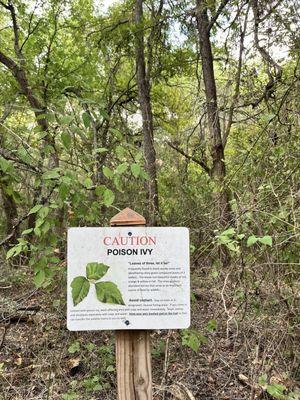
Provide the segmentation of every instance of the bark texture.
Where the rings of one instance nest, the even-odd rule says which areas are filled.
[[[14,229],[14,224],[18,217],[18,212],[16,203],[14,198],[12,194],[10,194],[8,180],[4,173],[0,169],[0,191],[6,222],[6,235],[13,233],[8,244],[13,243],[18,235],[18,229]],[[10,107],[6,108],[0,120],[0,128],[1,128],[6,119],[10,113]],[[4,141],[2,133],[0,129],[0,149],[4,148]]]
[[[135,37],[137,78],[138,92],[139,102],[142,116],[144,145],[144,149],[145,167],[150,179],[146,182],[147,188],[147,192],[148,212],[147,219],[150,226],[156,225],[159,211],[158,192],[156,164],[156,154],[154,145],[153,124],[153,116],[150,97],[150,86],[149,77],[147,77],[146,69],[144,45],[143,14],[143,0],[136,0],[135,7],[136,39]]]
[[[218,212],[217,216],[220,227],[226,227],[230,222],[230,214],[229,195],[225,186],[226,168],[224,156],[224,146],[223,142],[218,108],[216,84],[215,80],[212,48],[210,38],[211,21],[209,21],[207,5],[205,0],[197,0],[196,6],[196,15],[202,65],[202,69],[205,91],[206,103],[210,136],[210,150],[212,161],[212,165],[210,174],[217,187],[215,193],[215,199]]]

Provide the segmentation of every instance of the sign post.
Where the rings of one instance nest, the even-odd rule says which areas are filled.
[[[189,233],[186,227],[147,227],[145,217],[127,208],[110,219],[110,227],[76,227],[68,229],[67,328],[72,331],[103,330],[116,330],[116,357],[118,392],[118,400],[152,400],[152,384],[150,331],[156,329],[181,329],[188,328],[190,324],[189,242]]]
[[[121,330],[116,332],[116,362],[117,374],[118,400],[152,400],[152,381],[151,358],[151,351],[150,332],[143,330],[135,330],[133,331]],[[146,221],[144,217],[130,209],[126,208],[115,216],[110,221],[110,226],[146,226]]]

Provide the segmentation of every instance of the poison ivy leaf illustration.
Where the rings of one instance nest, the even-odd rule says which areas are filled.
[[[112,282],[99,282],[95,284],[97,298],[100,302],[112,304],[119,304],[124,305],[124,302],[121,293],[118,288],[117,285]]]
[[[71,284],[72,290],[72,296],[74,307],[78,304],[87,296],[89,291],[90,285],[89,281],[83,276],[79,276],[75,278],[74,278]]]
[[[107,272],[109,268],[110,267],[102,263],[92,262],[93,263],[88,263],[86,266],[86,275],[88,280],[96,281],[102,278]]]

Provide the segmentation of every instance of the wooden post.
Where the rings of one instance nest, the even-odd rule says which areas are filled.
[[[117,374],[118,400],[152,400],[152,382],[151,359],[151,354],[150,335],[149,331],[137,330],[116,331],[116,360]],[[145,226],[146,222],[145,218],[128,207],[110,219],[110,226]]]

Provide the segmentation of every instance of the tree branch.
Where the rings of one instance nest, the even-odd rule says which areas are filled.
[[[174,145],[172,142],[168,141],[166,143],[173,149],[175,150],[189,160],[192,161],[201,166],[204,171],[209,175],[210,175],[211,171],[209,167],[203,161],[196,158],[195,157],[188,154],[181,149]]]
[[[239,98],[241,78],[242,66],[244,47],[244,41],[246,33],[247,27],[248,17],[250,6],[250,4],[248,4],[244,22],[244,25],[240,33],[240,44],[239,55],[238,66],[236,76],[236,81],[234,95],[233,95],[231,104],[229,109],[228,118],[228,122],[226,126],[225,131],[223,135],[223,144],[224,148],[225,148],[233,121],[233,118],[234,110],[237,104]]]
[[[231,0],[223,0],[219,6],[219,7],[215,14],[210,20],[208,27],[208,31],[210,31],[215,23],[222,12],[223,10],[229,2]]]
[[[264,47],[260,46],[258,32],[259,25],[261,21],[260,22],[258,7],[258,0],[252,0],[251,4],[254,17],[254,40],[255,46],[266,63],[274,68],[275,75],[273,76],[269,69],[267,71],[269,78],[269,80],[265,88],[265,92],[261,98],[252,104],[254,108],[264,99],[268,100],[274,89],[277,82],[280,81],[282,74],[282,68],[271,56]]]

